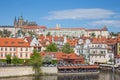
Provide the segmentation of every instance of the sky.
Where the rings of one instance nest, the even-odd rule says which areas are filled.
[[[89,28],[87,29],[96,28],[101,28],[105,26],[107,26],[108,30],[111,32],[120,32],[120,0],[0,0],[0,25],[13,25],[14,19],[16,15],[16,18],[23,16],[24,20],[33,21],[37,23],[37,24],[41,26],[42,25],[46,26],[48,28],[55,28],[56,26],[56,24],[60,24],[60,27],[63,28]]]

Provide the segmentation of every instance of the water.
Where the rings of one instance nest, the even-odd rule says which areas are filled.
[[[0,78],[0,80],[120,80],[120,73],[114,73],[110,71],[102,71],[97,75],[91,75],[93,74],[89,75],[67,75],[53,76],[42,76],[36,77],[28,76],[20,77],[6,78]]]

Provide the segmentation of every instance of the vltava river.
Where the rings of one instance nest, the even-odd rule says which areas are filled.
[[[102,71],[97,75],[89,74],[91,75],[67,75],[53,76],[44,76],[34,77],[28,76],[24,77],[20,77],[6,78],[0,78],[0,80],[120,80],[120,73],[114,73],[110,71],[106,70],[107,71]]]

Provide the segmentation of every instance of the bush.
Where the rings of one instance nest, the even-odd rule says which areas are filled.
[[[53,64],[57,64],[57,60],[52,60],[51,64],[52,63]]]

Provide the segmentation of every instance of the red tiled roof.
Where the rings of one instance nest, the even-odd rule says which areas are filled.
[[[67,39],[67,43],[71,44],[69,45],[73,47],[77,44],[78,40],[79,39]]]
[[[43,29],[46,29],[46,26],[23,26],[24,29],[41,29],[39,28]]]
[[[120,42],[120,33],[118,36],[118,40],[116,41]]]
[[[64,41],[64,37],[60,36],[61,37],[57,36],[55,36],[53,37],[54,41]]]
[[[31,43],[32,39],[31,37],[27,37],[23,38],[26,39],[29,44]]]
[[[93,38],[92,41],[93,44],[98,44],[96,43],[100,44],[107,43],[107,38]]]
[[[108,38],[107,41],[108,46],[109,45],[113,45],[117,43],[117,38]]]
[[[13,38],[0,38],[0,47],[30,47],[29,43],[25,42],[23,39]]]
[[[42,57],[46,55],[46,54],[50,55],[54,55],[55,58],[57,58],[57,60],[66,59],[79,59],[83,60],[84,58],[81,56],[79,56],[74,53],[67,54],[62,52],[42,52],[40,53]]]

